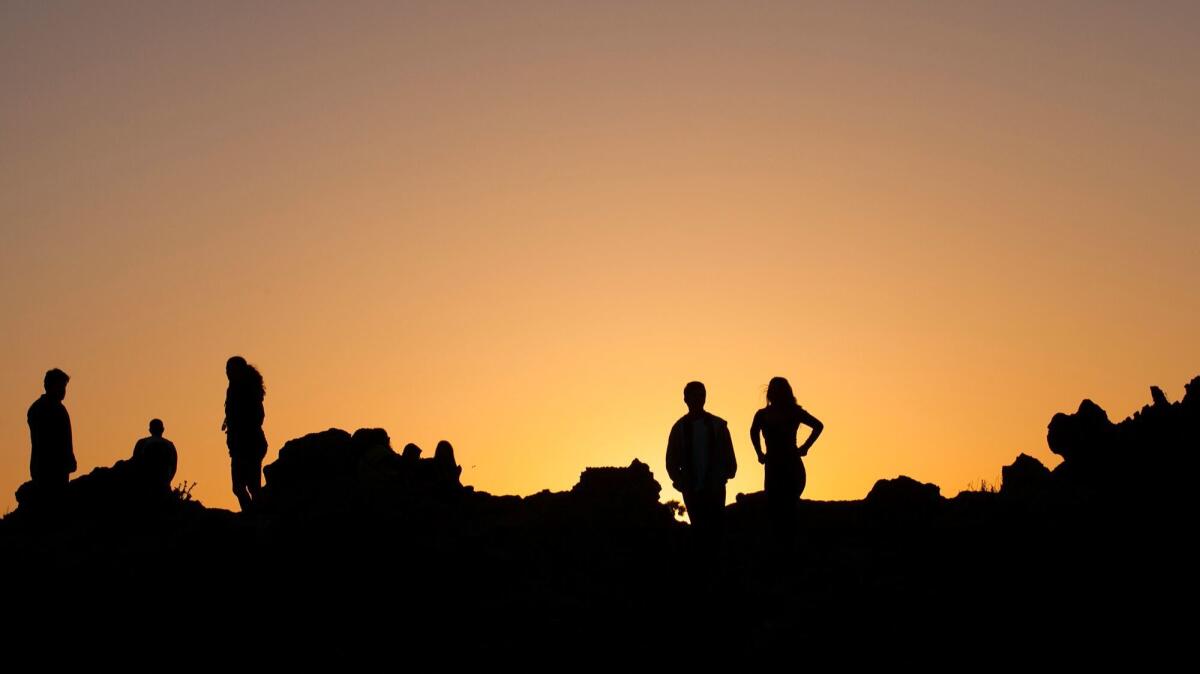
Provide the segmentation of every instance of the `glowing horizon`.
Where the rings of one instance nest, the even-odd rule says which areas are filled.
[[[28,476],[29,438],[24,416],[48,368],[64,368],[80,474],[128,456],[155,416],[180,450],[178,475],[207,506],[235,507],[221,425],[225,358],[240,353],[264,373],[268,464],[285,440],[328,428],[385,427],[395,446],[452,441],[467,484],[498,494],[568,489],[585,467],[647,462],[668,499],[677,499],[662,466],[669,426],[683,413],[683,383],[704,381],[710,411],[730,421],[739,468],[728,495],[762,488],[747,429],[770,376],[787,376],[801,403],[827,425],[809,457],[807,499],[861,499],[876,479],[903,474],[940,485],[947,496],[998,473],[1022,451],[1055,466],[1044,440],[1048,419],[1090,397],[1118,421],[1147,403],[1152,384],[1176,401],[1200,369],[1199,160],[1198,7],[1184,2],[1144,6],[1005,3],[1001,6],[765,3],[612,4],[521,2],[501,6],[365,3],[351,8],[293,3],[244,7],[58,4],[0,6],[0,80],[12,101],[0,115],[1,357],[6,379],[0,410],[0,512],[15,507],[14,491]]]

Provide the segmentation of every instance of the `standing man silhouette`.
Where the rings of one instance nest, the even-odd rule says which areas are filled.
[[[706,390],[701,381],[688,382],[684,389],[684,401],[689,411],[673,425],[669,437],[666,455],[666,468],[674,487],[682,493],[689,517],[699,537],[714,545],[722,534],[727,480],[735,476],[737,467],[730,434],[726,421],[704,410]]]
[[[57,495],[64,491],[69,481],[69,475],[78,468],[74,454],[70,418],[63,402],[69,377],[65,372],[56,368],[46,372],[44,379],[44,394],[32,404],[28,411],[27,417],[31,438],[31,452],[30,467],[31,479],[40,491]]]

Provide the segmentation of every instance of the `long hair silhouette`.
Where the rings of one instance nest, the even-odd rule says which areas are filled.
[[[241,356],[233,356],[226,361],[226,373],[229,380],[225,403],[225,421],[222,427],[227,433],[227,440],[231,461],[232,488],[243,511],[249,511],[257,500],[261,489],[261,477],[262,463],[267,451],[267,441],[262,429],[265,418],[264,406],[265,388],[262,377],[258,370]]]
[[[790,384],[786,378],[777,376],[771,379],[767,387],[766,398],[768,406],[798,407],[798,404]]]
[[[265,387],[263,377],[256,368],[239,355],[228,358],[226,365],[226,372],[232,386],[237,385],[242,391],[257,394],[260,398],[265,396]]]

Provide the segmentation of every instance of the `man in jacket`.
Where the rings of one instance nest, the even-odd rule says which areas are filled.
[[[51,369],[44,377],[44,394],[32,404],[28,411],[27,417],[31,439],[31,454],[30,465],[31,479],[41,492],[56,496],[65,490],[71,473],[77,468],[73,447],[71,425],[69,415],[63,403],[69,376],[60,369]]]
[[[684,387],[684,399],[689,411],[675,423],[670,432],[666,456],[667,472],[675,488],[683,494],[684,504],[697,534],[715,541],[722,533],[726,491],[725,482],[735,476],[737,467],[730,434],[726,421],[705,411],[706,390],[702,382],[692,381]]]

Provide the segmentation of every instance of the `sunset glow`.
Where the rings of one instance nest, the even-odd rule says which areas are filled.
[[[953,493],[998,475],[1022,451],[1055,466],[1044,439],[1049,418],[1090,396],[1117,421],[1149,401],[1149,383],[1176,399],[1200,368],[1200,126],[1200,5],[1193,3],[652,3],[284,3],[5,3],[0,6],[0,322],[0,444],[0,511],[10,510],[30,468],[26,412],[52,366],[71,374],[67,396],[80,474],[128,456],[154,416],[180,451],[178,475],[206,505],[235,508],[222,425],[226,357],[242,354],[264,374],[268,464],[285,440],[327,428],[386,427],[395,446],[452,441],[467,484],[494,494],[569,489],[584,467],[648,462],[670,500],[679,498],[663,472],[664,449],[689,379],[706,383],[709,410],[730,422],[739,469],[728,495],[763,488],[747,431],[771,376],[783,375],[826,430],[807,460],[809,499],[861,499],[877,478],[906,474]]]

